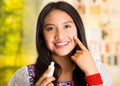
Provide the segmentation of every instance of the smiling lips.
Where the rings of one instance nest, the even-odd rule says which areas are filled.
[[[64,47],[64,46],[68,45],[69,42],[59,42],[61,43],[57,43],[54,45],[58,48]]]

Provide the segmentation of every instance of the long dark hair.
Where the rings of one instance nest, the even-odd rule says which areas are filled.
[[[36,45],[38,56],[37,60],[35,64],[35,79],[34,83],[36,83],[44,72],[47,70],[48,66],[52,60],[50,52],[46,46],[45,43],[43,35],[43,30],[44,20],[47,14],[48,14],[54,9],[58,9],[63,11],[67,13],[69,14],[67,15],[70,15],[73,20],[74,21],[77,28],[77,31],[78,37],[82,43],[83,43],[85,47],[86,45],[86,48],[88,48],[86,40],[84,27],[82,22],[81,18],[75,8],[66,2],[61,1],[57,2],[52,2],[46,5],[42,10],[38,18],[37,26],[36,35]],[[86,83],[84,79],[85,75],[83,71],[76,65],[76,66],[73,72],[73,78],[76,84],[76,86],[86,86]],[[59,64],[55,63],[55,71],[54,76],[56,79],[57,80],[55,81],[56,83],[61,73],[61,66],[60,68]],[[74,48],[73,53],[75,52],[75,51],[80,49],[77,44],[77,46]]]

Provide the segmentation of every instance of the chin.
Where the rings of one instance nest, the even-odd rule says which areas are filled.
[[[61,57],[71,56],[70,55],[72,54],[70,52],[66,53],[68,52],[64,53],[63,52],[56,54]]]

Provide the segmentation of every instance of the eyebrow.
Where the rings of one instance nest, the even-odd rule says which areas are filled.
[[[54,26],[54,24],[48,24],[44,25],[44,27],[50,26]]]
[[[62,23],[63,24],[69,23],[73,23],[73,21],[69,21]]]
[[[50,23],[47,24],[43,27],[52,26],[56,26],[53,24],[48,24]],[[73,23],[73,21],[68,21],[61,24]]]

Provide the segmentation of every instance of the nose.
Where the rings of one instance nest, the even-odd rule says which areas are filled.
[[[56,40],[60,40],[64,38],[64,32],[61,30],[56,30],[55,37]]]

